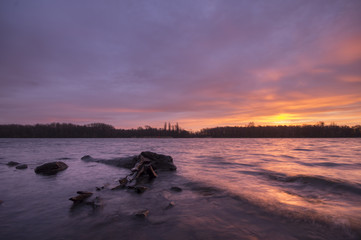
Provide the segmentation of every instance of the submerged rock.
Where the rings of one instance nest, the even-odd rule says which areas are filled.
[[[167,210],[174,207],[175,205],[175,204],[172,200],[165,209]]]
[[[147,210],[143,210],[136,213],[135,216],[140,217],[146,218],[149,214],[149,210],[145,209]]]
[[[6,165],[11,166],[11,167],[19,165],[20,163],[13,161],[8,162]]]
[[[74,203],[75,204],[83,202],[83,201],[93,195],[93,193],[91,192],[82,191],[78,191],[77,193],[78,195],[74,197],[69,198],[69,200],[73,201]]]
[[[35,172],[36,174],[51,175],[55,174],[68,168],[68,165],[63,162],[59,161],[57,162],[53,162],[47,163],[37,167],[35,170]]]
[[[142,186],[135,186],[134,189],[137,193],[143,193],[149,188]]]
[[[173,188],[172,186],[170,190],[177,192],[181,192],[183,190],[179,187],[173,186]]]
[[[17,164],[16,169],[27,169],[28,168],[27,164],[19,164],[21,165],[18,165]]]

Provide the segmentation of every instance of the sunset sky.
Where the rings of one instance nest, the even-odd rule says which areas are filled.
[[[300,124],[311,124],[319,122],[353,125],[361,124],[361,0],[276,0],[254,1],[228,0],[130,1],[96,1],[0,0],[0,124],[18,123],[25,124],[64,122],[83,124],[98,122],[110,124],[118,128],[129,128],[147,125],[162,127],[165,121],[179,124],[182,128],[197,130],[204,127],[225,126],[242,126],[252,121],[257,125]]]

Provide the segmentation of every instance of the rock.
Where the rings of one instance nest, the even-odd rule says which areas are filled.
[[[133,169],[137,167],[137,163],[139,163],[141,156],[145,158],[147,162],[146,163],[151,165],[153,170],[159,170],[172,171],[176,170],[176,167],[173,162],[173,158],[170,156],[159,154],[153,152],[145,151],[147,152],[142,152],[140,155],[131,157],[107,159],[100,159],[94,158],[89,155],[86,155],[81,158],[81,160],[89,162],[97,162],[124,168]]]
[[[140,217],[146,218],[149,214],[149,210],[145,209],[147,210],[143,210],[136,213],[135,216]]]
[[[29,167],[25,164],[19,164],[21,165],[17,165],[16,168],[17,169],[26,169]]]
[[[8,162],[6,165],[11,166],[12,167],[20,164],[20,163],[13,161]]]
[[[81,160],[89,160],[93,158],[90,156],[90,155],[86,155],[82,157]]]
[[[174,207],[175,205],[175,204],[172,200],[165,209],[169,209]]]
[[[183,190],[179,187],[174,186],[169,189],[176,192],[180,192]]]
[[[55,174],[68,168],[68,164],[67,166],[64,162],[58,161],[59,162],[54,162],[46,163],[42,165],[37,167],[35,170],[35,172],[36,174],[51,175]]]
[[[124,179],[119,180],[120,185],[125,186],[128,182],[127,178],[122,178]]]
[[[93,193],[84,191],[78,191],[77,193],[78,195],[74,197],[69,198],[69,200],[73,201],[75,204],[83,202],[83,201],[91,196],[92,196]]]
[[[86,155],[81,158],[81,160],[88,162],[96,162],[114,166],[131,169],[134,165],[136,163],[137,159],[135,156],[122,158],[104,159],[100,159],[91,157],[90,155]]]
[[[111,188],[111,190],[116,190],[123,189],[126,187],[123,185],[118,185],[118,186]]]
[[[164,170],[173,171],[177,169],[173,162],[173,158],[170,156],[159,154],[153,152],[145,151],[147,152],[142,152],[140,155],[150,160],[150,163],[154,170]]]
[[[137,186],[135,187],[134,188],[137,193],[143,193],[149,188],[142,186]]]

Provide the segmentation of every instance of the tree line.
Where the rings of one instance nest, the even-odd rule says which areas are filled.
[[[25,125],[14,124],[0,125],[0,137],[3,138],[142,138],[153,137],[193,138],[191,137],[210,138],[338,138],[361,137],[361,125],[351,127],[349,126],[339,126],[334,124],[326,125],[321,122],[315,125],[289,126],[282,125],[278,126],[256,126],[252,123],[245,126],[205,128],[195,132],[188,131],[181,128],[178,124],[165,123],[163,128],[154,128],[150,126],[140,127],[133,129],[117,129],[111,125],[100,123],[95,123],[84,125],[77,125],[69,123],[55,123],[47,124]]]
[[[95,123],[84,125],[77,125],[69,123],[53,123],[49,124],[24,125],[14,124],[0,125],[0,137],[3,138],[134,138],[157,137],[190,137],[190,133],[187,131],[180,128],[178,123],[175,125],[167,124],[167,127],[161,128],[154,128],[150,126],[140,127],[136,129],[117,129],[111,125],[102,123]]]

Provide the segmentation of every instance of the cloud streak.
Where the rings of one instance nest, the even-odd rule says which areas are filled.
[[[257,124],[298,124],[322,121],[353,125],[360,123],[361,95],[361,14],[361,2],[355,1],[227,1],[110,1],[103,3],[96,1],[19,1],[5,0],[0,3],[0,102],[0,123],[42,123],[52,121],[80,123],[103,122],[119,127],[128,128],[146,124],[161,127],[164,121],[178,121],[181,126],[190,129],[220,125],[241,125],[253,121]]]

